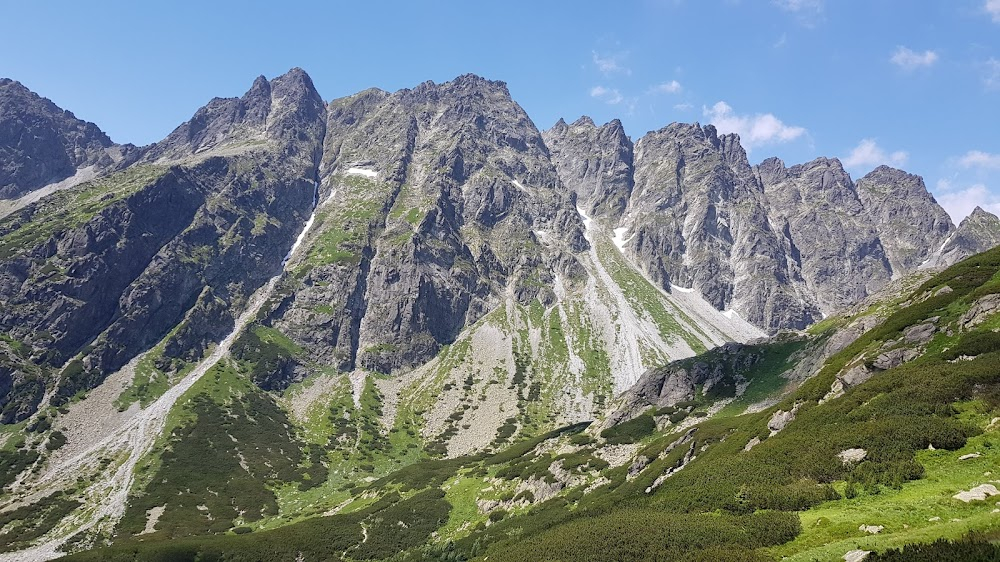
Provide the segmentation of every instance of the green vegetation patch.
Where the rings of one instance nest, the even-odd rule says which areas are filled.
[[[47,533],[67,515],[74,510],[82,506],[81,502],[71,498],[61,492],[59,492],[41,499],[32,504],[23,506],[0,514],[0,552],[9,552],[23,549],[31,546],[31,542]]]
[[[6,260],[17,254],[31,250],[52,236],[84,224],[104,209],[124,199],[152,183],[165,174],[167,169],[160,166],[144,165],[135,166],[100,179],[85,183],[75,188],[55,193],[37,203],[0,220],[0,259]]]
[[[133,496],[119,529],[123,536],[137,535],[145,528],[147,511],[155,507],[166,506],[158,522],[156,536],[167,538],[222,533],[239,524],[258,521],[279,512],[275,497],[270,487],[278,482],[303,481],[303,452],[291,429],[289,420],[271,398],[259,391],[250,391],[242,394],[231,394],[220,400],[206,392],[195,393],[181,406],[187,413],[172,430],[159,460],[154,474],[145,475],[148,483],[143,491]],[[216,369],[215,375],[222,384],[223,373]],[[218,369],[232,371],[231,367],[219,365]],[[226,377],[237,376],[230,372]]]

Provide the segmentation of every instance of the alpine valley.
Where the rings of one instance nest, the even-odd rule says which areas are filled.
[[[955,226],[918,177],[884,165],[854,180],[834,158],[791,166],[773,157],[753,166],[738,138],[707,125],[674,123],[632,142],[617,120],[598,127],[588,116],[540,132],[502,83],[470,75],[389,93],[374,88],[325,103],[305,71],[296,68],[272,80],[259,76],[242,98],[213,99],[163,140],[148,146],[123,145],[11,79],[0,83],[0,560],[156,561],[475,560],[994,560],[1000,557],[1000,469],[1000,247],[1000,219],[980,209]]]

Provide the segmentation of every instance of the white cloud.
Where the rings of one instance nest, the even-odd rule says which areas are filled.
[[[1000,0],[986,0],[984,5],[984,9],[987,13],[991,15],[993,21],[1000,24]]]
[[[743,146],[749,153],[754,147],[770,144],[788,142],[796,139],[806,134],[806,129],[796,126],[788,126],[772,114],[739,115],[734,112],[731,106],[721,101],[709,108],[703,106],[703,113],[709,119],[709,123],[713,125],[722,133],[737,133],[740,137]]]
[[[669,82],[665,82],[657,85],[650,88],[650,93],[665,93],[670,94],[679,93],[682,89],[681,84],[676,80],[672,80]]]
[[[991,58],[982,64],[984,69],[983,76],[983,84],[989,89],[1000,89],[1000,60],[993,58]]]
[[[843,165],[847,168],[876,167],[884,164],[896,167],[904,165],[908,159],[908,153],[904,151],[895,151],[888,154],[883,148],[879,147],[874,139],[862,139],[857,146],[852,150],[850,154],[842,159]]]
[[[786,11],[798,13],[801,12],[818,12],[823,10],[823,0],[772,0],[772,3],[781,9]]]
[[[824,0],[772,0],[772,4],[782,10],[790,13],[794,15],[800,24],[806,27],[814,27],[817,21],[821,20],[824,8]]]
[[[600,54],[596,51],[592,51],[592,56],[593,62],[600,72],[607,76],[613,74],[619,73],[627,75],[631,75],[631,69],[624,65],[624,60],[627,56],[627,53],[604,54]]]
[[[959,159],[959,163],[962,167],[969,168],[1000,169],[1000,154],[992,154],[977,150],[973,150],[968,152]]]
[[[991,213],[1000,215],[1000,196],[992,192],[983,184],[976,184],[964,189],[954,189],[948,182],[944,181],[947,191],[938,194],[936,198],[941,205],[951,216],[953,220],[957,223],[966,217],[978,206]],[[942,182],[938,181],[938,187],[942,188]]]
[[[681,111],[687,111],[692,110],[694,106],[691,103],[685,102],[684,103],[676,104],[672,107],[676,110]]]
[[[590,89],[590,96],[601,100],[608,104],[615,105],[620,103],[624,99],[620,92],[616,89],[610,89],[603,86],[596,86]]]
[[[890,62],[906,70],[911,70],[922,67],[928,67],[934,64],[939,58],[937,53],[931,50],[927,50],[922,53],[916,52],[906,47],[899,46],[890,58]]]

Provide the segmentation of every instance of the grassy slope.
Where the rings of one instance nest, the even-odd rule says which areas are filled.
[[[923,358],[882,373],[836,398],[822,402],[838,372],[871,359],[888,342],[898,341],[904,329],[938,315],[940,327],[954,322],[981,296],[1000,291],[1000,249],[961,263],[926,283],[882,323],[829,360],[823,370],[777,407],[760,413],[709,418],[695,426],[691,439],[672,447],[682,432],[639,424],[616,442],[638,442],[638,455],[653,459],[633,480],[626,476],[630,463],[612,469],[584,458],[608,443],[553,433],[509,448],[494,456],[418,462],[350,493],[356,497],[383,498],[370,505],[402,505],[424,492],[418,501],[435,503],[426,515],[398,516],[399,527],[427,529],[433,518],[438,540],[417,532],[394,544],[412,559],[456,559],[487,555],[490,560],[522,560],[541,552],[554,559],[579,558],[579,545],[588,545],[597,559],[629,559],[636,551],[686,559],[790,557],[794,559],[838,559],[848,550],[860,547],[882,549],[911,542],[958,537],[971,530],[994,530],[998,520],[991,501],[965,504],[951,498],[954,493],[987,481],[998,458],[995,429],[984,430],[1000,409],[1000,345],[994,345],[994,320],[967,334],[944,328],[927,346]],[[360,511],[286,526],[259,536],[201,539],[190,553],[228,550],[236,560],[264,560],[254,550],[266,536],[272,559],[294,559],[295,552],[322,555],[314,534],[355,536],[360,516],[375,524],[371,506],[359,505]],[[579,466],[580,485],[567,487],[545,503],[510,505],[488,515],[472,505],[477,500],[512,500],[529,483],[550,480],[557,464]],[[778,434],[770,435],[766,425],[773,412],[798,403],[797,418]],[[852,446],[866,449],[869,458],[857,465],[843,465],[835,454]],[[130,560],[131,547],[126,542],[114,549],[74,557],[83,560],[115,555]],[[774,362],[763,362],[758,384],[763,389],[775,387]],[[360,560],[385,550],[366,551],[347,538],[342,553]],[[886,528],[875,537],[857,529],[861,525],[882,525]],[[141,560],[165,547],[152,541],[143,547]],[[755,436],[763,441],[747,453],[743,447]],[[966,452],[981,452],[979,459],[958,461]],[[669,468],[684,467],[654,487]],[[949,362],[956,355],[975,356],[971,361]],[[699,529],[718,528],[708,539]],[[754,521],[749,513],[772,513]],[[650,517],[662,518],[661,525],[649,525]],[[762,526],[775,532],[762,535]]]

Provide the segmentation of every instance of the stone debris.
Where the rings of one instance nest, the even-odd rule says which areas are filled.
[[[972,501],[981,501],[993,496],[1000,495],[1000,491],[992,484],[983,484],[966,491],[962,491],[954,495],[953,498],[968,503]]]
[[[871,552],[871,551],[857,549],[849,551],[842,557],[845,562],[860,562],[866,559]]]
[[[858,463],[865,459],[867,455],[867,450],[860,448],[851,448],[841,451],[837,456],[845,466],[846,465]]]
[[[884,526],[880,525],[859,525],[859,531],[865,532],[871,534],[878,534],[884,530]]]
[[[772,416],[768,423],[768,427],[771,432],[771,436],[775,435],[787,426],[787,424],[794,420],[797,412],[801,405],[801,404],[796,403],[790,411],[777,410]]]

